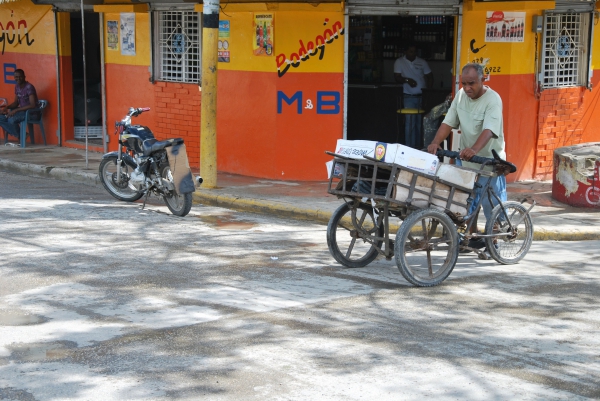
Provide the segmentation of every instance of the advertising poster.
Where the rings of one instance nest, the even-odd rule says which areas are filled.
[[[257,56],[273,56],[273,38],[274,34],[273,21],[273,13],[258,13],[254,15],[254,29],[255,35],[253,41],[253,53]]]
[[[109,50],[119,50],[118,42],[119,44],[119,30],[118,21],[113,21],[109,20],[107,23],[107,46]]]
[[[219,20],[218,43],[218,62],[230,62],[230,20]]]
[[[526,12],[517,12],[487,11],[486,25],[485,42],[524,42],[524,33]]]
[[[134,56],[136,55],[135,40],[135,13],[120,13],[120,32],[121,54]]]

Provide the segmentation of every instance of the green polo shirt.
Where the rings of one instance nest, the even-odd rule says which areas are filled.
[[[502,101],[498,93],[485,85],[486,91],[482,96],[475,100],[471,99],[465,94],[462,88],[455,97],[447,114],[443,122],[453,128],[460,128],[461,132],[459,145],[460,149],[470,148],[474,145],[479,136],[485,129],[489,129],[493,133],[493,137],[489,140],[485,147],[476,154],[479,156],[493,158],[492,149],[496,150],[499,156],[504,159],[506,158],[503,128],[502,105]],[[463,166],[478,169],[482,166],[476,163],[463,162]]]

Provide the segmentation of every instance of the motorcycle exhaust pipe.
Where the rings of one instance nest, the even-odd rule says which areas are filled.
[[[201,176],[197,176],[195,177],[196,185],[197,186],[199,187],[203,182],[203,180]]]

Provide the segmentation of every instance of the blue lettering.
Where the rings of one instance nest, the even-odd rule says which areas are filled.
[[[339,107],[340,99],[340,93],[331,91],[317,91],[317,105],[316,109],[318,114],[339,114],[340,110],[340,105]],[[328,100],[325,98],[331,98]]]
[[[280,114],[282,113],[283,101],[287,104],[291,106],[295,100],[297,103],[297,114],[302,114],[302,106],[301,108],[302,100],[302,91],[297,92],[289,99],[282,91],[278,91],[277,96],[277,113]]]
[[[17,64],[5,63],[4,66],[4,82],[7,84],[16,84],[16,82],[14,79],[14,73],[17,68]]]

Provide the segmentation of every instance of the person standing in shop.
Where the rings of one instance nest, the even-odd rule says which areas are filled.
[[[394,64],[394,77],[397,83],[403,83],[403,108],[409,108],[420,109],[422,105],[422,88],[433,88],[433,75],[427,62],[423,59],[417,56],[417,50],[416,45],[410,44],[407,48],[404,56],[397,59]],[[421,130],[421,116],[418,114],[405,114],[405,144],[410,147],[420,150],[423,146],[423,140]]]

